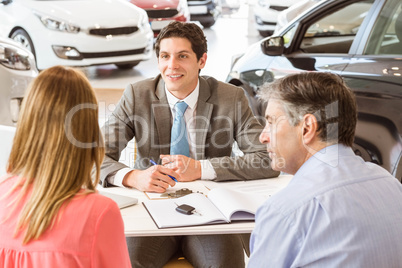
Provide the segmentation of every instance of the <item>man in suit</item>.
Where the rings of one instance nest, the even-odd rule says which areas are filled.
[[[129,85],[115,110],[104,127],[106,146],[106,158],[102,166],[101,179],[103,186],[113,185],[134,188],[144,191],[164,192],[169,186],[176,184],[169,175],[182,182],[203,179],[216,181],[258,179],[277,176],[279,173],[272,170],[266,153],[258,140],[262,127],[253,116],[242,89],[219,81],[211,77],[199,76],[200,70],[204,68],[207,58],[207,42],[203,32],[196,24],[190,23],[172,22],[161,31],[156,41],[155,47],[160,75]],[[197,267],[244,267],[244,256],[241,238],[237,235],[207,236],[151,237],[127,239],[132,263],[134,267],[162,267],[178,250],[182,251],[188,261]],[[137,144],[137,155],[133,170],[118,162],[121,151],[134,136]],[[184,113],[186,147],[182,144],[178,150],[187,149],[175,154],[177,140],[173,140],[174,119],[179,113]],[[232,149],[235,141],[244,155],[232,157]],[[175,104],[185,102],[187,107],[184,112],[179,111]],[[161,164],[153,166],[150,160]]]

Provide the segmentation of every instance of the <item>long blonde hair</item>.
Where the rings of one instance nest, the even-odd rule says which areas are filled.
[[[84,194],[94,192],[99,181],[99,173],[104,154],[103,142],[98,123],[98,109],[95,94],[88,80],[82,72],[69,67],[55,66],[41,72],[30,86],[23,102],[7,167],[7,172],[12,175],[18,175],[19,179],[11,191],[21,187],[19,199],[23,198],[32,187],[32,194],[23,208],[16,229],[16,233],[25,230],[23,241],[24,245],[33,239],[38,239],[43,232],[50,227],[63,204],[84,188]],[[95,164],[95,178],[91,178],[91,171]]]

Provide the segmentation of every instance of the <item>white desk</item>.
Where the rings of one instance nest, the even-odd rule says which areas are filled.
[[[254,222],[236,222],[228,224],[219,224],[198,226],[174,228],[158,229],[141,202],[147,199],[147,197],[143,192],[136,190],[117,187],[105,188],[99,187],[103,191],[107,191],[112,193],[136,197],[140,201],[136,205],[122,209],[121,212],[125,228],[125,233],[126,237],[153,236],[192,235],[230,234],[241,233],[251,233],[254,227]],[[276,178],[260,180],[231,182],[218,182],[202,181],[203,184],[210,189],[223,186],[249,192],[257,192],[266,194],[268,196],[286,186],[292,177],[288,175],[282,175]]]

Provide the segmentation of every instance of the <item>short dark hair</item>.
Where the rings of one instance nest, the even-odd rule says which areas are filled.
[[[305,114],[312,114],[317,118],[319,137],[324,141],[343,144],[351,147],[353,143],[357,120],[357,112],[355,96],[351,90],[340,76],[329,72],[304,72],[296,74],[288,75],[273,82],[264,84],[261,88],[260,93],[260,97],[267,102],[271,98],[281,102],[290,124],[294,126],[298,124]]]
[[[173,21],[163,28],[158,35],[155,44],[155,48],[156,56],[159,57],[160,47],[160,43],[162,39],[175,37],[184,38],[190,41],[192,48],[196,55],[198,61],[203,55],[203,54],[207,52],[207,41],[205,36],[201,28],[197,24],[193,23],[188,23],[176,21]]]

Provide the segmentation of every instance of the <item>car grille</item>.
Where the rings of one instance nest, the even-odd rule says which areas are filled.
[[[112,28],[108,28],[90,29],[89,32],[92,35],[106,36],[109,35],[126,35],[131,34],[137,31],[138,31],[138,27],[134,26],[130,26],[132,27],[124,27]]]
[[[145,52],[145,47],[139,49],[122,51],[110,52],[106,52],[88,53],[81,53],[82,57],[85,58],[97,58],[110,57],[123,56],[132,55],[141,54]]]
[[[272,5],[268,8],[278,11],[282,11],[288,8],[287,6],[278,6]]]
[[[168,18],[176,16],[179,12],[175,9],[171,9],[167,10],[146,10],[147,13],[149,18]]]
[[[202,5],[211,4],[212,2],[212,0],[187,0],[189,6],[190,5]]]

